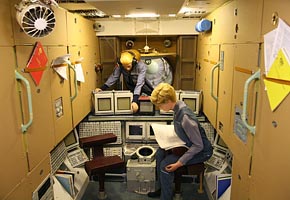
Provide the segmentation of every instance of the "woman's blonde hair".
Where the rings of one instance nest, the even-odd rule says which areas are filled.
[[[168,101],[176,102],[176,95],[175,90],[170,84],[166,83],[161,83],[156,86],[151,94],[151,95],[150,99],[153,104],[158,106],[158,105],[166,103],[168,103]]]

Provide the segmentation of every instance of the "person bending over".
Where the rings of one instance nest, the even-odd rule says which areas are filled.
[[[97,92],[103,90],[107,90],[111,86],[115,84],[120,77],[121,73],[123,75],[124,81],[127,87],[133,94],[133,100],[131,104],[131,108],[134,113],[138,111],[139,107],[138,105],[139,101],[138,100],[142,92],[150,96],[153,88],[150,82],[146,78],[146,72],[147,68],[145,63],[140,60],[141,56],[138,50],[132,49],[121,52],[120,59],[119,58],[113,72],[106,81],[102,87],[94,89]]]
[[[169,200],[173,199],[173,191],[172,186],[174,179],[174,171],[182,166],[187,165],[204,162],[212,156],[213,150],[211,143],[207,138],[203,128],[200,125],[193,111],[182,101],[176,101],[176,95],[175,90],[169,83],[161,83],[156,86],[151,95],[150,99],[153,104],[165,111],[174,110],[174,116],[173,120],[174,124],[174,129],[179,138],[184,141],[188,148],[182,153],[176,153],[173,149],[169,151],[159,148],[156,153],[156,170],[157,174],[156,191],[147,193],[149,197],[160,197],[161,200]]]

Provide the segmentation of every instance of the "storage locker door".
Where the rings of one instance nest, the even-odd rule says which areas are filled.
[[[233,75],[234,53],[234,45],[221,45],[221,52],[224,52],[224,60],[223,67],[220,66],[219,71],[219,82],[218,101],[217,122],[217,131],[221,136],[224,140],[225,135],[227,135],[232,131],[230,121],[231,107],[232,99]]]
[[[203,97],[202,101],[203,103],[203,111],[206,116],[213,126],[216,128],[217,116],[217,112],[218,100],[216,100],[212,97],[212,93],[216,98],[218,96],[218,92],[219,72],[219,68],[217,68],[213,70],[214,67],[219,61],[220,45],[206,45],[205,54],[203,54],[204,56],[201,60],[201,69],[203,77],[202,83]],[[211,92],[211,88],[212,86],[212,90]]]
[[[229,134],[224,134],[224,138],[234,156],[232,170],[232,191],[231,195],[233,199],[248,199],[250,187],[251,165],[254,135],[241,123],[241,118],[243,106],[247,106],[247,113],[246,113],[248,124],[255,125],[256,109],[258,90],[259,81],[254,81],[249,85],[248,92],[248,101],[247,105],[243,105],[244,91],[244,85],[253,73],[259,70],[258,66],[259,50],[259,44],[240,44],[235,46],[233,87],[232,102],[233,102],[230,117],[230,130]]]
[[[273,112],[270,108],[269,99],[264,83],[264,78],[262,77],[260,84],[260,89],[259,102],[256,131],[254,143],[252,170],[252,178],[253,180],[251,186],[251,199],[290,199],[289,182],[289,177],[290,159],[289,155],[290,149],[289,121],[290,101],[289,94]],[[290,23],[290,16],[289,11],[290,1],[282,0],[275,1],[265,0],[264,2],[262,34],[264,34],[275,29],[277,27],[277,23],[273,26],[273,16],[279,17],[289,25]],[[261,66],[262,74],[264,74],[264,61]]]
[[[53,67],[49,70],[51,82],[51,96],[52,106],[51,106],[53,113],[53,118],[55,129],[55,144],[57,144],[73,129],[72,122],[71,100],[70,99],[70,86],[69,79],[65,79],[60,76]],[[49,46],[47,55],[50,63],[54,60],[59,57],[67,54],[67,46]],[[68,66],[65,66],[67,71],[66,72],[66,76],[69,77]]]
[[[76,88],[75,89],[74,78],[74,74],[72,70],[70,74],[71,78],[70,80],[71,94],[72,97],[74,95],[76,91],[75,90],[77,89],[77,95],[75,99],[72,100],[73,122],[74,126],[76,126],[92,109],[92,92],[95,88],[95,85],[92,85],[92,79],[96,81],[96,74],[94,70],[94,60],[95,60],[94,56],[94,52],[96,51],[93,47],[83,46],[72,46],[74,47],[69,47],[69,51],[72,56],[72,61],[74,62],[80,58],[84,58],[82,62],[81,63],[82,68],[85,82],[77,81],[77,88]]]
[[[28,158],[29,170],[31,171],[43,158],[53,148],[55,139],[54,134],[55,129],[54,129],[52,108],[51,93],[51,86],[49,68],[44,69],[42,76],[40,80],[39,85],[36,85],[32,77],[29,73],[21,72],[26,66],[29,60],[35,46],[30,46],[16,46],[16,52],[18,69],[19,73],[29,81],[30,85],[32,98],[33,116],[33,122],[24,135],[24,139],[27,140],[27,146],[26,150],[28,154]],[[26,90],[22,85],[22,95],[21,99],[23,108],[22,107],[24,120],[26,123],[29,115],[28,110],[26,94]],[[47,50],[45,47],[44,49],[47,55]]]
[[[15,67],[16,67],[14,51],[13,47],[0,47],[1,54],[0,55],[0,59],[2,62],[0,70],[1,83],[0,89],[1,97],[0,95],[1,103],[0,105],[1,109],[0,117],[1,115],[1,133],[0,148],[1,166],[0,175],[1,179],[0,188],[0,199],[2,199],[25,177],[28,172],[28,166],[26,160],[26,155],[23,148],[21,126],[21,112],[19,99],[17,91],[17,84],[15,76]]]

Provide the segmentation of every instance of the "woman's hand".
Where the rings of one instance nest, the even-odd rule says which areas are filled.
[[[165,170],[168,172],[173,172],[179,168],[180,167],[184,165],[179,161],[175,162],[177,163],[170,164],[165,167]]]

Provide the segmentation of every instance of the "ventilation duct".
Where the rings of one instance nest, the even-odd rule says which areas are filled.
[[[26,34],[31,37],[43,37],[48,35],[54,30],[56,22],[54,13],[50,6],[52,4],[56,6],[58,6],[56,2],[52,0],[46,0],[43,2],[36,0],[23,0],[17,5],[15,5],[16,11],[17,9],[16,16],[17,22],[25,33]]]

